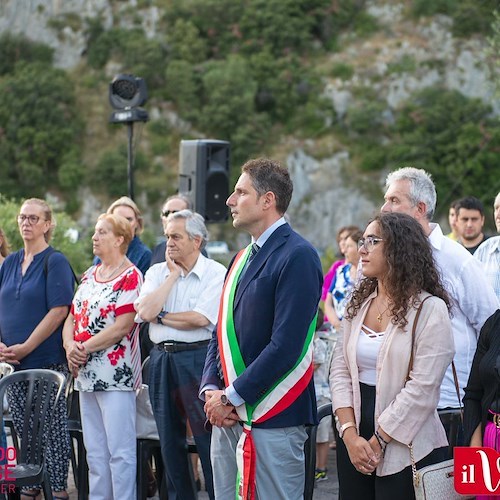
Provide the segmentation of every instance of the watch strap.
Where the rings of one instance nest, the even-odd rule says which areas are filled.
[[[352,421],[349,421],[340,426],[339,431],[339,437],[342,438],[346,430],[351,427],[356,427],[356,423]]]
[[[163,324],[162,321],[163,318],[167,313],[168,315],[167,311],[163,310],[157,315],[157,323],[159,324]]]

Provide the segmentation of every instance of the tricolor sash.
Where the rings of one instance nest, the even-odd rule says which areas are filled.
[[[252,500],[255,498],[255,448],[251,433],[252,423],[261,423],[278,414],[290,406],[307,387],[313,375],[313,339],[316,322],[316,316],[311,323],[301,352],[292,369],[281,377],[254,405],[246,403],[236,408],[238,415],[243,422],[243,432],[238,443],[236,456],[238,471],[236,499]],[[226,387],[232,384],[235,379],[243,373],[246,368],[240,351],[235,329],[233,313],[235,296],[239,277],[250,255],[251,244],[238,253],[224,283],[219,311],[217,334],[220,357],[224,376],[224,382]]]

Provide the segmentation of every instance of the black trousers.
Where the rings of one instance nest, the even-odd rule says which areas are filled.
[[[375,474],[365,475],[357,471],[351,462],[343,440],[339,439],[337,443],[337,463],[339,482],[339,497],[343,500],[387,500],[400,499],[415,500],[411,467],[409,466],[395,474],[380,477]],[[374,432],[375,387],[360,383],[361,395],[361,412],[360,435],[367,440],[371,438]],[[417,469],[445,460],[447,447],[436,449],[417,463]]]

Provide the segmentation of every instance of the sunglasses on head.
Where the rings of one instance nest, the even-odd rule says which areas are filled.
[[[163,217],[168,217],[170,214],[175,213],[176,213],[180,210],[165,210],[167,211],[162,211],[161,214]]]

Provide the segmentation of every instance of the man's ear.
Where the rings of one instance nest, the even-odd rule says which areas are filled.
[[[264,204],[264,208],[267,209],[276,206],[276,198],[274,192],[270,191],[268,191],[262,196]]]
[[[428,210],[426,204],[422,201],[421,201],[417,203],[416,207],[417,209],[418,219],[421,219],[426,218]]]

